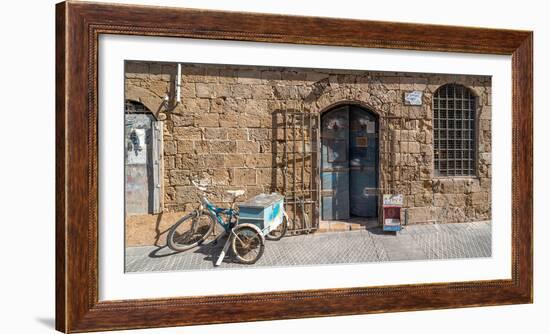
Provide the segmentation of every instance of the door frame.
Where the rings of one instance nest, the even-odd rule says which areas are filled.
[[[317,119],[318,129],[316,139],[316,144],[317,156],[315,170],[316,191],[317,197],[316,199],[317,205],[314,218],[317,226],[320,226],[322,198],[321,193],[321,182],[322,148],[321,139],[322,125],[321,121],[324,114],[336,108],[346,105],[350,105],[357,106],[371,113],[376,117],[378,124],[378,204],[378,213],[377,218],[379,226],[382,222],[381,207],[381,203],[383,183],[381,170],[382,165],[381,152],[383,127],[382,122],[383,117],[380,111],[367,103],[363,101],[353,100],[341,100],[331,104],[318,111]]]

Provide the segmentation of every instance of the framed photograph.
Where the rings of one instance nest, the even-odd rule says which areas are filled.
[[[77,2],[68,1],[57,4],[56,44],[56,329],[71,332],[172,326],[527,303],[533,301],[532,206],[532,32],[356,20]]]

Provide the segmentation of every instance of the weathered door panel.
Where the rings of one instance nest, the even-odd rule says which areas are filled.
[[[377,217],[378,192],[378,123],[376,117],[372,114],[358,107],[352,106],[350,109],[350,141],[350,207],[351,215],[363,217]]]
[[[322,151],[321,174],[322,220],[328,220],[350,219],[349,199],[349,116],[348,107],[346,106],[334,110],[323,116],[321,137]]]
[[[127,215],[160,212],[160,170],[162,134],[162,124],[158,124],[151,114],[143,113],[125,113],[125,143],[126,147],[125,154],[125,209]]]
[[[322,194],[323,209],[322,214],[323,220],[344,220],[350,218],[349,193],[349,173],[347,169],[345,170],[329,172],[324,172],[322,178],[322,185],[323,189]]]

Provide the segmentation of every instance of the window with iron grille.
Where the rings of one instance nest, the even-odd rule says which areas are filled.
[[[475,158],[476,146],[475,123],[476,98],[469,89],[461,85],[453,84],[448,84],[441,87],[435,92],[433,100],[434,122],[434,167],[436,176],[475,176]]]

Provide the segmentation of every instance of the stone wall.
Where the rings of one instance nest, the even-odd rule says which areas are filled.
[[[491,135],[491,77],[476,76],[281,68],[215,65],[182,64],[181,103],[174,102],[176,64],[128,62],[126,66],[125,98],[143,102],[164,124],[164,211],[189,211],[196,205],[196,194],[191,184],[192,179],[207,180],[216,191],[215,201],[225,203],[230,199],[224,194],[223,189],[245,188],[248,196],[280,189],[276,157],[278,129],[275,113],[286,110],[297,110],[308,113],[321,113],[342,102],[360,104],[380,116],[380,187],[384,192],[405,194],[405,206],[409,208],[409,222],[457,222],[490,219]],[[434,176],[433,162],[432,96],[438,87],[448,83],[457,83],[468,87],[477,97],[477,177],[438,178]],[[418,90],[423,92],[423,106],[404,106],[404,92]],[[169,97],[168,102],[162,102],[165,96]]]

